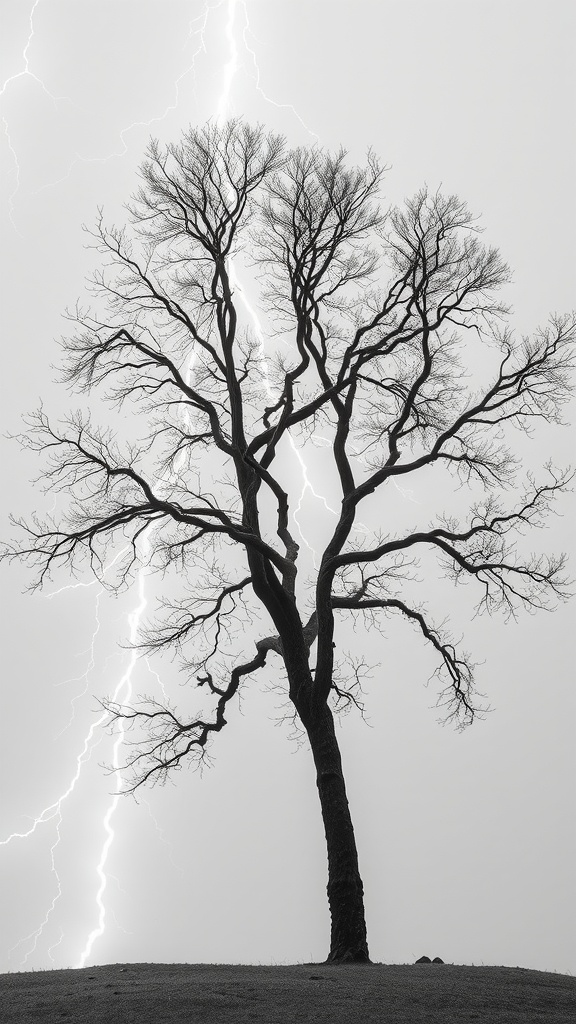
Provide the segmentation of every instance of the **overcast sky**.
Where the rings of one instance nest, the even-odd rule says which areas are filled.
[[[425,182],[459,194],[483,220],[487,242],[497,244],[515,272],[507,294],[519,332],[530,332],[551,313],[575,306],[574,4],[557,0],[407,0],[251,0],[208,4],[183,0],[3,0],[1,33],[2,335],[4,350],[0,412],[2,434],[21,430],[21,414],[42,402],[57,415],[74,406],[76,399],[53,381],[64,308],[81,296],[92,257],[85,250],[81,223],[93,224],[99,204],[119,223],[150,133],[166,141],[226,109],[284,132],[291,142],[344,146],[360,161],[370,145],[388,166],[386,201],[399,202]],[[329,937],[324,840],[311,756],[291,742],[287,725],[276,727],[278,697],[253,683],[213,748],[214,764],[204,775],[183,770],[170,785],[113,803],[113,780],[99,766],[111,757],[110,739],[98,728],[95,696],[111,693],[130,668],[130,655],[118,645],[127,639],[138,592],[113,600],[86,577],[72,590],[64,576],[44,595],[21,593],[30,580],[23,566],[1,566],[2,734],[1,971],[128,961],[285,963],[325,958]],[[366,694],[369,725],[348,715],[339,733],[363,876],[371,959],[402,964],[425,954],[456,963],[497,964],[573,972],[576,964],[574,777],[574,604],[513,624],[471,617],[472,605],[441,588],[439,619],[447,615],[480,666],[477,682],[495,711],[461,734],[437,724],[431,652],[400,624],[365,641],[371,662],[381,661]],[[8,533],[7,516],[51,506],[31,483],[35,463],[2,438],[2,536]],[[533,545],[574,551],[574,496],[562,501],[551,529],[535,536]],[[576,431],[571,428],[533,440],[526,459],[570,461]],[[154,663],[133,669],[134,689],[154,692]],[[301,522],[313,521],[320,503],[308,493]],[[427,496],[412,492],[403,498],[409,512]],[[177,697],[182,677],[167,675]]]

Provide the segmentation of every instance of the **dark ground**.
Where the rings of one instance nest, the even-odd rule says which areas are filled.
[[[321,1024],[459,1024],[474,1021],[490,1024],[573,1024],[576,1020],[576,977],[515,968],[459,966],[446,964],[329,966],[325,965],[263,966],[138,964],[120,964],[89,968],[0,975],[0,1024],[122,1024],[225,1024],[317,1022]]]

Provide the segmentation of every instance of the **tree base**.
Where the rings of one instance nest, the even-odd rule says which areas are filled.
[[[329,954],[328,958],[323,962],[327,965],[368,964],[369,966],[372,962],[366,953],[360,952],[347,951],[343,953]]]

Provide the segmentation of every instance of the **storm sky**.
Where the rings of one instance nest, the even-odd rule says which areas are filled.
[[[520,334],[575,306],[574,4],[525,0],[324,0],[224,0],[204,5],[191,0],[3,0],[1,36],[2,299],[2,537],[9,536],[8,515],[50,510],[52,501],[32,481],[39,467],[5,435],[22,431],[22,414],[41,403],[58,417],[79,401],[55,380],[64,310],[81,298],[94,260],[81,225],[93,225],[101,205],[109,222],[121,223],[147,140],[174,141],[185,128],[224,114],[244,116],[285,134],[290,144],[343,145],[359,163],[371,146],[387,166],[385,202],[399,203],[424,183],[465,199],[515,273],[505,296]],[[183,770],[167,785],[113,802],[114,781],[100,766],[112,758],[111,739],[99,726],[97,698],[110,693],[131,670],[135,692],[154,692],[161,667],[177,700],[183,680],[170,664],[132,663],[125,644],[140,597],[137,588],[115,600],[89,578],[59,577],[41,593],[25,593],[32,579],[23,565],[0,568],[2,678],[1,971],[129,961],[287,963],[325,958],[329,938],[324,839],[310,753],[292,741],[275,692],[252,682],[212,749],[213,765],[202,774]],[[371,959],[402,964],[423,954],[456,963],[495,964],[572,972],[575,966],[574,683],[574,605],[511,622],[473,617],[474,599],[441,586],[437,618],[447,618],[479,665],[477,685],[494,711],[462,733],[437,724],[433,653],[399,622],[361,641],[374,670],[366,692],[367,724],[353,714],[342,719],[339,734],[365,889]],[[527,465],[570,462],[574,448],[574,426],[519,442]],[[575,551],[572,495],[558,503],[559,516],[533,538],[534,548]],[[398,515],[418,516],[431,495],[412,487],[397,498]],[[309,488],[302,498],[301,529],[312,528],[324,506]],[[309,468],[314,492],[322,494],[321,466]]]

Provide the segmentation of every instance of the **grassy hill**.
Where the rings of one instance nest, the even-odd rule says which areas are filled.
[[[576,977],[515,968],[423,964],[413,965],[354,965],[334,967],[319,963],[289,966],[118,964],[91,968],[0,975],[0,1018],[3,1024],[60,1024],[63,1020],[81,1024],[226,1024],[315,1022],[322,1024],[464,1024],[470,1020],[492,1024],[572,1024],[576,1019]]]

